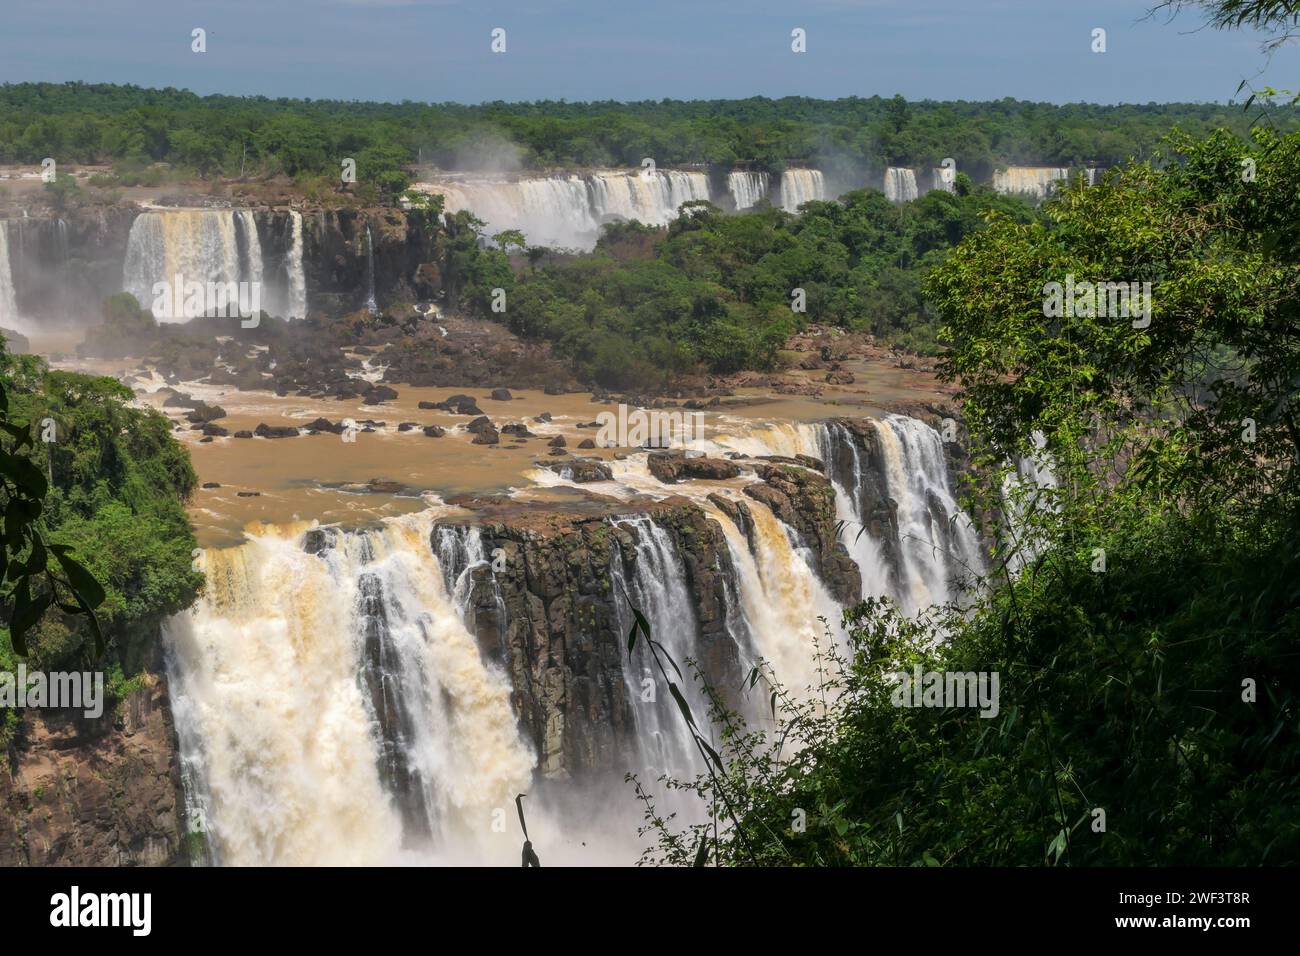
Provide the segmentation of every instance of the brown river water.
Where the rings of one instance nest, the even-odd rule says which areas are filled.
[[[180,426],[175,435],[189,448],[200,482],[221,486],[197,490],[188,508],[201,545],[206,548],[236,545],[259,523],[283,524],[315,520],[352,526],[427,508],[433,495],[442,500],[458,494],[546,494],[537,469],[564,457],[550,457],[549,439],[563,434],[569,455],[609,460],[629,451],[616,448],[577,449],[580,440],[597,437],[597,428],[579,428],[616,407],[593,400],[589,392],[550,396],[535,390],[512,390],[513,401],[488,399],[489,389],[395,387],[399,397],[371,407],[354,400],[316,399],[187,382],[175,389],[227,410],[218,423],[232,435],[207,442],[184,420],[185,408],[164,408],[164,382],[134,359],[84,360],[69,357],[72,339],[33,337],[32,350],[54,356],[51,364],[58,368],[118,378],[133,386],[139,403],[156,407]],[[718,407],[703,410],[704,437],[734,436],[780,424],[828,418],[878,416],[890,402],[941,400],[945,397],[927,375],[859,359],[844,363],[857,379],[849,386],[824,385],[821,397],[777,395],[766,389],[741,388]],[[463,427],[472,417],[418,408],[420,402],[440,402],[457,393],[470,394],[497,427],[520,421],[537,437],[520,440],[503,433],[499,445],[475,445]],[[374,420],[374,431],[356,431],[352,442],[330,432],[276,439],[235,439],[234,432],[265,425],[302,427],[320,416],[335,422],[351,418],[361,430]],[[436,424],[447,430],[443,437],[427,437],[421,428]],[[416,422],[416,429],[397,431],[401,422]],[[397,483],[378,490],[367,487],[373,482]],[[800,372],[783,373],[786,381],[799,381]],[[534,421],[549,412],[551,422]]]

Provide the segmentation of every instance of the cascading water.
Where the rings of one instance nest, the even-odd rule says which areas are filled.
[[[894,202],[904,202],[918,199],[918,189],[914,171],[910,168],[888,167],[884,175],[883,190],[887,198]]]
[[[305,318],[307,313],[306,284],[303,260],[303,221],[301,213],[291,210],[292,232],[288,266],[289,305],[287,315],[291,318]]]
[[[417,183],[415,189],[443,195],[447,211],[469,210],[486,223],[489,234],[508,229],[522,230],[530,244],[588,250],[594,246],[602,223],[615,218],[640,221],[652,225],[664,225],[676,216],[679,205],[689,201],[710,199],[708,179],[704,173],[672,170],[638,171],[603,170],[583,176],[568,175],[512,180],[450,177],[444,182]]]
[[[820,171],[808,169],[788,169],[783,172],[780,185],[781,205],[787,212],[796,213],[800,205],[806,202],[825,199],[824,177]]]
[[[477,642],[493,638],[480,613],[493,614],[504,638],[509,615],[479,527],[438,522],[436,509],[352,532],[310,527],[266,528],[240,547],[206,553],[207,588],[197,607],[170,620],[165,629],[169,676],[190,816],[208,837],[207,861],[227,864],[442,862],[518,859],[517,831],[497,832],[487,822],[531,786],[543,800],[537,756],[516,719],[510,681]],[[924,422],[893,414],[881,420],[749,426],[692,443],[708,453],[818,457],[831,481],[844,544],[862,572],[862,596],[889,595],[911,614],[932,603],[959,599],[958,577],[982,569],[979,539],[951,495],[942,438]],[[707,576],[722,582],[720,615],[742,673],[762,658],[796,696],[817,686],[825,619],[839,642],[839,605],[816,574],[814,556],[766,504],[744,494],[745,481],[663,484],[650,472],[644,453],[610,463],[612,478],[591,489],[616,497],[681,495],[695,502],[720,526],[726,549]],[[675,681],[707,737],[706,700],[684,663],[705,653],[694,601],[700,568],[686,564],[673,527],[646,513],[605,519],[616,537],[609,571],[615,645],[622,648],[636,608],[686,675]],[[631,766],[645,784],[665,773],[682,780],[705,770],[701,757],[643,641],[621,670],[637,748]],[[690,814],[671,791],[659,794],[660,806]],[[756,706],[751,720],[770,719]]]
[[[374,274],[373,238],[370,226],[366,226],[367,290],[367,297],[365,305],[371,315],[377,315],[379,311],[376,298]]]
[[[143,306],[148,307],[155,301],[153,286],[159,282],[173,283],[175,275],[181,276],[183,283],[222,283],[250,281],[250,277],[242,273],[235,223],[236,217],[231,210],[177,210],[141,213],[132,224],[128,241],[123,280],[124,290],[134,295]],[[185,317],[169,314],[159,318],[182,322]]]
[[[18,317],[15,293],[9,255],[8,222],[0,220],[0,325],[11,328],[15,325]]]
[[[955,178],[956,170],[952,168],[936,167],[931,170],[930,179],[930,189],[943,191],[955,194],[956,188]]]
[[[634,619],[631,606],[640,611],[649,623],[653,639],[666,649],[683,673],[679,680],[667,662],[663,664],[699,721],[707,711],[707,704],[687,665],[687,659],[697,656],[697,633],[682,563],[668,534],[647,516],[615,520],[615,524],[628,530],[636,542],[630,560],[633,570],[630,576],[623,571],[627,558],[617,555],[611,573],[619,597],[620,633],[628,633]],[[636,725],[643,773],[652,781],[664,773],[679,779],[690,779],[705,769],[692,737],[659,673],[649,649],[643,639],[634,650],[624,675]]]
[[[995,170],[993,178],[993,188],[997,193],[1023,195],[1038,200],[1044,199],[1054,191],[1058,180],[1068,179],[1069,173],[1068,168],[1049,167],[1023,167],[1013,166],[1000,170]]]
[[[432,519],[428,514],[387,521],[380,528],[347,534],[272,528],[240,547],[206,553],[207,590],[198,606],[171,619],[164,630],[173,705],[184,767],[206,827],[212,861],[227,864],[391,863],[410,859],[456,861],[518,853],[514,836],[492,830],[491,817],[526,789],[537,759],[519,735],[506,678],[485,663],[456,609],[430,545]],[[314,540],[315,554],[304,550],[304,540]]]
[[[911,615],[933,604],[941,605],[960,600],[959,583],[964,576],[979,575],[983,563],[978,535],[972,523],[957,504],[950,491],[942,440],[937,432],[919,420],[899,415],[890,415],[876,424],[885,463],[885,478],[890,495],[896,503],[902,586],[899,596],[904,610]]]
[[[181,209],[140,213],[132,224],[128,240],[122,287],[147,308],[155,301],[154,284],[165,281],[171,287],[179,274],[183,283],[246,283],[255,288],[273,284],[274,290],[264,289],[260,299],[263,307],[289,317],[304,317],[306,296],[303,263],[302,219],[297,212],[290,213],[292,224],[288,250],[269,278],[256,216],[250,209]],[[185,317],[173,308],[170,315],[157,315],[161,321],[184,321]]]
[[[600,172],[592,178],[594,208],[598,222],[612,217],[639,221],[652,225],[664,225],[676,217],[679,206],[689,201],[709,199],[708,179],[704,173],[658,170],[652,173],[647,171],[625,173],[617,172]]]
[[[769,175],[764,172],[734,171],[728,174],[727,185],[728,191],[732,198],[734,207],[738,211],[750,208],[767,197],[769,188]]]

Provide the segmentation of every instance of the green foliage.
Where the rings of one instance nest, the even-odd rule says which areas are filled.
[[[1099,188],[1068,190],[1031,222],[995,216],[989,228],[971,233],[924,283],[944,321],[946,375],[964,388],[963,408],[977,458],[970,494],[973,514],[1010,515],[985,530],[996,545],[980,599],[972,609],[907,619],[875,600],[846,612],[847,646],[827,649],[826,678],[819,687],[786,689],[766,664],[759,664],[747,685],[767,685],[743,717],[711,698],[724,768],[696,781],[664,781],[665,789],[696,793],[713,823],[681,829],[643,788],[651,860],[689,866],[703,857],[725,865],[1296,865],[1300,857],[1300,670],[1295,647],[1300,628],[1300,502],[1294,404],[1300,399],[1300,324],[1296,320],[1298,135],[1260,131],[1250,145],[1226,134],[1172,141],[1179,155],[1113,172]],[[903,707],[891,698],[899,671],[998,673],[999,710],[989,718],[966,706]],[[1045,286],[1069,274],[1077,281],[1151,281],[1151,325],[1094,309],[1056,317],[1044,314]],[[1008,459],[1034,454],[1056,471],[1055,487],[1002,489]],[[771,719],[749,724],[770,694]]]
[[[709,204],[693,204],[663,231],[633,222],[606,225],[593,256],[559,261],[514,279],[504,318],[482,308],[487,318],[503,318],[518,335],[551,341],[560,354],[573,358],[583,376],[603,387],[653,389],[699,367],[715,373],[772,368],[784,339],[806,321],[867,331],[928,353],[939,349],[938,322],[921,296],[921,273],[995,211],[1015,222],[1027,222],[1034,212],[1020,200],[970,186],[963,196],[935,191],[914,202],[898,205],[873,190],[854,191],[835,201],[808,203],[798,217],[770,207],[739,215],[725,215]],[[794,288],[806,291],[806,313],[791,308]],[[481,254],[466,245],[459,254],[472,258]],[[524,237],[515,234],[507,241],[520,246]]]
[[[46,155],[77,163],[130,161],[138,171],[160,161],[202,173],[236,176],[246,164],[248,172],[325,175],[337,180],[342,157],[358,159],[359,185],[391,196],[402,192],[400,168],[422,157],[444,168],[460,168],[510,151],[527,167],[637,165],[648,155],[662,165],[697,163],[730,166],[740,161],[777,174],[788,164],[817,161],[829,169],[882,170],[885,165],[935,166],[947,156],[981,180],[998,164],[1109,165],[1146,155],[1174,124],[1196,136],[1221,127],[1244,133],[1249,121],[1229,106],[1192,104],[1099,106],[1086,104],[1055,105],[1005,99],[993,102],[907,102],[898,96],[820,100],[808,98],[573,103],[397,104],[198,95],[182,90],[71,82],[0,85],[0,162],[38,163]]]
[[[5,600],[17,651],[49,670],[83,655],[100,626],[116,661],[137,671],[154,646],[160,619],[191,604],[202,579],[191,567],[194,538],[182,504],[197,484],[187,452],[172,437],[167,419],[155,411],[129,407],[131,390],[114,380],[48,370],[35,356],[0,356],[12,416],[4,428],[15,443],[0,450],[8,464],[0,500],[3,505],[12,588]],[[115,296],[105,308],[129,323],[132,303]],[[97,607],[98,623],[74,613],[81,603]],[[35,442],[26,426],[10,425],[13,420],[36,422],[42,441]],[[20,557],[30,577],[13,576]],[[49,564],[49,574],[36,578]]]

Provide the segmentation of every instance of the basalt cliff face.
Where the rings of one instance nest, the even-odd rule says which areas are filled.
[[[48,709],[23,711],[0,774],[0,866],[138,866],[183,865],[188,862],[179,758],[165,680],[146,671],[143,686],[93,720],[75,712]]]

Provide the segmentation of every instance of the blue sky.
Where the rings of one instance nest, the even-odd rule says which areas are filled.
[[[1288,88],[1300,83],[1300,48],[1286,48],[1266,60],[1256,34],[1205,30],[1197,13],[1143,20],[1154,0],[652,0],[545,0],[12,0],[0,3],[0,81],[81,80],[182,87],[198,92],[355,99],[480,102],[485,100],[719,98],[796,95],[827,97],[900,93],[910,99],[994,99],[1006,96],[1055,102],[1227,101],[1243,78]],[[807,54],[790,52],[790,31],[797,26],[807,30]],[[190,32],[197,26],[207,30],[207,53],[190,52]],[[507,52],[492,54],[489,33],[497,26],[507,30]],[[1107,30],[1107,53],[1091,53],[1091,30]]]

